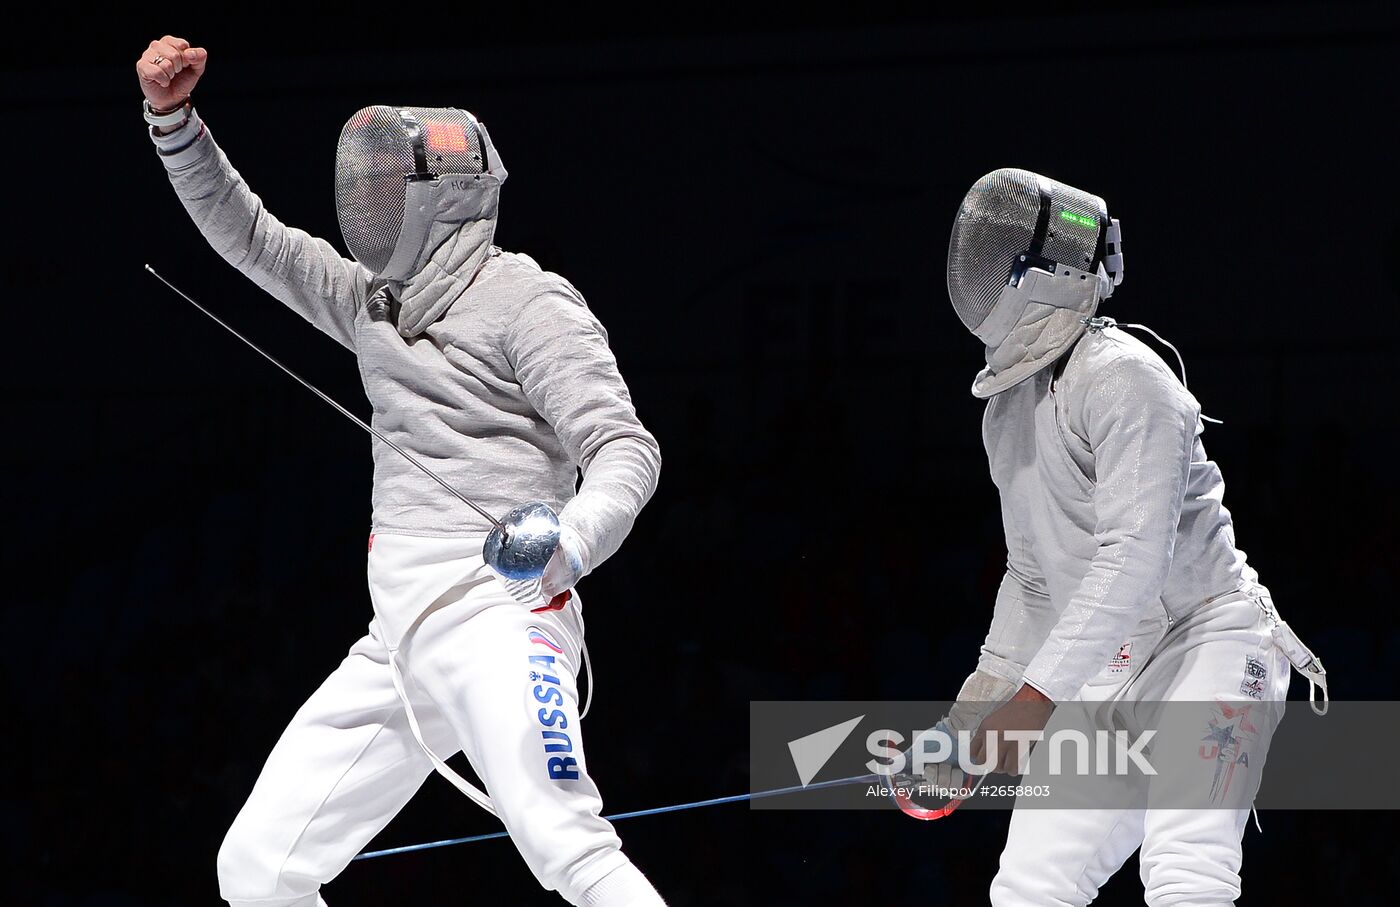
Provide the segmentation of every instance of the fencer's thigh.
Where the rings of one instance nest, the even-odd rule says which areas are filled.
[[[1290,664],[1273,642],[1268,616],[1258,599],[1238,594],[1188,617],[1174,627],[1127,695],[1137,709],[1159,713],[1151,722],[1158,729],[1150,759],[1159,773],[1150,786],[1141,857],[1142,876],[1149,905],[1232,903],[1240,893],[1241,840],[1259,784],[1269,744],[1282,714],[1290,677]]]
[[[581,627],[572,609],[536,614],[510,599],[495,582],[472,587],[462,607],[441,607],[427,615],[400,657],[411,687],[419,690],[455,731],[456,741],[481,779],[513,841],[543,885],[560,890],[568,899],[623,862],[618,839],[610,824],[601,818],[602,799],[587,770],[578,715],[577,675],[580,667]]]
[[[1268,615],[1258,600],[1239,594],[1189,616],[1173,627],[1147,666],[1124,695],[1128,705],[1145,724],[1158,729],[1151,747],[1152,764],[1159,774],[1150,782],[1148,808],[1203,807],[1209,812],[1223,812],[1231,807],[1248,810],[1258,787],[1268,747],[1283,712],[1291,671],[1287,658],[1273,643]],[[1221,821],[1233,828],[1237,824],[1232,817]]]
[[[1018,808],[1013,812],[1005,848],[1002,853],[998,872],[992,883],[990,897],[993,907],[1077,907],[1091,903],[1102,886],[1138,847],[1143,835],[1143,810],[1131,809],[1052,809]]]
[[[1040,768],[1033,765],[1020,782],[1031,787],[1047,784],[1054,789],[1058,802],[1069,808],[1038,808],[1035,796],[1020,797],[1013,812],[1007,840],[991,890],[993,907],[1028,907],[1032,905],[1083,905],[1092,902],[1101,887],[1140,845],[1143,832],[1143,810],[1117,806],[1132,801],[1125,785],[1098,776],[1076,787],[1073,777],[1040,775]],[[1079,706],[1057,710],[1045,729],[1047,737],[1070,727],[1092,734],[1087,724],[1093,704],[1110,702],[1122,689],[1126,680],[1107,669],[1082,689],[1076,698]],[[1115,804],[1115,808],[1101,808],[1103,803]]]
[[[386,649],[372,631],[354,645],[345,659],[296,713],[269,756],[251,794],[228,833],[219,857],[220,885],[226,901],[277,900],[299,896],[312,897],[320,884],[334,878],[360,849],[380,831],[418,789],[432,768],[410,731],[390,675]],[[424,733],[450,753],[454,748],[452,731],[437,716],[422,716]]]

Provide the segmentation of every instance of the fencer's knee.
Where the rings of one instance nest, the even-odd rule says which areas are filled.
[[[1053,880],[1044,876],[1033,876],[1009,871],[1004,865],[994,878],[989,891],[989,901],[992,907],[1040,907],[1047,904],[1058,905],[1071,905],[1088,902],[1075,900],[1067,896],[1075,891],[1073,885],[1066,891],[1053,884]]]
[[[1036,851],[1026,846],[1015,846],[1009,841],[1001,856],[999,869],[991,884],[989,899],[992,907],[1082,907],[1092,902],[1097,894],[1097,889],[1082,866],[1077,865],[1075,860],[1058,859],[1055,855]]]
[[[1187,820],[1184,827],[1174,826],[1159,830],[1145,843],[1140,856],[1141,873],[1146,903],[1151,907],[1217,907],[1221,905],[1233,905],[1241,890],[1241,850],[1239,838],[1243,830],[1244,812],[1237,818],[1222,810],[1210,811],[1202,810],[1183,813]]]
[[[583,907],[666,907],[664,900],[638,868],[629,861],[625,860],[590,885],[570,902]]]
[[[275,853],[266,843],[268,837],[236,820],[226,836],[218,852],[216,866],[221,897],[233,907],[316,907],[320,904],[315,883],[300,885],[282,875],[283,854]]]
[[[1019,897],[1019,893],[1015,891],[1014,886],[1004,879],[1005,872],[999,872],[993,879],[989,892],[989,903],[994,907],[1011,907],[1016,904],[1024,904],[1029,902]]]
[[[1200,867],[1197,871],[1172,873],[1168,878],[1144,876],[1145,901],[1148,907],[1233,907],[1240,891],[1238,876],[1223,877],[1205,867]]]
[[[1221,861],[1209,861],[1198,856],[1196,860],[1157,862],[1145,858],[1143,862],[1142,879],[1144,885],[1145,901],[1149,907],[1231,907],[1240,893],[1240,876]]]
[[[254,880],[259,874],[256,856],[247,844],[247,838],[239,833],[236,823],[227,833],[219,849],[216,860],[217,875],[221,897],[231,903],[241,900],[254,900],[257,896]]]
[[[558,841],[553,848],[520,848],[521,855],[541,885],[557,892],[570,904],[579,904],[583,895],[593,884],[619,866],[630,863],[618,846],[611,844],[588,848],[560,848]]]
[[[600,879],[618,867],[630,862],[621,851],[621,843],[610,825],[603,820],[569,822],[572,827],[569,833],[562,833],[556,824],[540,822],[537,817],[512,815],[507,807],[508,801],[496,800],[496,808],[509,828],[515,847],[531,872],[545,889],[557,891],[569,904],[579,904],[585,891]]]

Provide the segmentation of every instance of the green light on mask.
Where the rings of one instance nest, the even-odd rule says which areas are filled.
[[[1063,210],[1059,213],[1061,218],[1078,226],[1093,229],[1097,229],[1099,225],[1097,219],[1066,210]]]

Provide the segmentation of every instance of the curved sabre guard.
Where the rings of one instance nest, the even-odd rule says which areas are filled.
[[[976,776],[975,780],[955,766],[949,766],[947,762],[935,762],[928,766],[947,766],[947,777],[935,781],[927,776],[905,771],[882,774],[891,802],[905,815],[921,821],[934,821],[951,815],[961,804],[975,795],[987,775]],[[902,753],[904,765],[911,766],[912,746]],[[941,720],[934,728],[948,734],[947,728]],[[922,746],[922,736],[916,736],[914,746]]]
[[[899,810],[909,817],[923,821],[932,821],[950,816],[964,802],[974,796],[986,776],[977,777],[970,787],[961,787],[958,791],[961,795],[948,798],[942,806],[923,806],[915,798],[921,787],[931,787],[927,781],[915,782],[912,786],[901,791],[897,785],[891,785],[891,799]]]
[[[491,530],[484,544],[484,559],[491,568],[507,580],[537,580],[542,576],[549,561],[558,547],[560,536],[559,520],[552,508],[541,502],[529,502],[513,509],[502,518],[500,524]]]

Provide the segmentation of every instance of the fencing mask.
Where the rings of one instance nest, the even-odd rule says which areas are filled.
[[[499,187],[507,175],[485,129],[470,112],[453,108],[378,106],[362,108],[345,125],[337,147],[335,188],[337,213],[344,241],[354,258],[377,276],[390,281],[403,281],[418,273],[434,247],[453,231],[440,229],[494,216]]]
[[[950,299],[961,321],[987,346],[986,365],[973,384],[974,395],[983,399],[1005,390],[1050,364],[1074,344],[1103,299],[1108,298],[1123,278],[1120,223],[1108,217],[1103,199],[1025,170],[999,169],[978,180],[962,201],[954,224],[948,252],[947,279]]]

